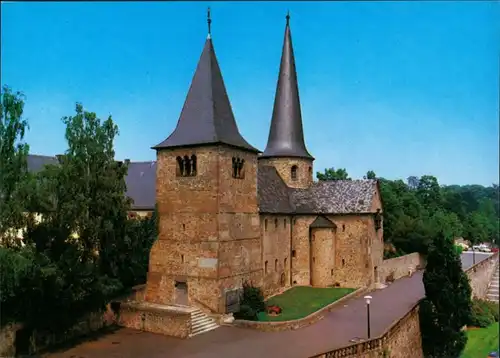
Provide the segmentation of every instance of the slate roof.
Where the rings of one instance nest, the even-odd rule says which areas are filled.
[[[28,171],[37,172],[43,169],[45,165],[57,165],[58,161],[56,157],[55,156],[33,155],[28,155],[27,160]]]
[[[287,186],[274,167],[259,164],[258,171],[258,188],[259,208],[261,213],[278,214],[340,214],[369,213],[376,189],[377,180],[344,180],[315,182],[309,189],[294,189]],[[130,162],[126,179],[127,191],[126,195],[133,200],[132,209],[137,210],[153,210],[155,206],[156,194],[156,162],[151,161],[147,162]],[[28,170],[33,171],[39,171],[46,164],[57,164],[57,158],[48,156],[28,155]]]
[[[179,119],[176,128],[168,138],[153,148],[155,149],[222,143],[254,152],[261,152],[246,141],[239,132],[224,83],[211,38],[208,35]]]
[[[147,162],[130,162],[128,166],[128,173],[125,179],[127,190],[126,195],[133,200],[132,208],[138,210],[150,210],[154,209],[156,201],[156,161],[149,161]]]
[[[293,213],[294,207],[290,200],[290,190],[288,187],[279,175],[275,167],[271,166],[259,165],[258,170],[258,188],[259,208],[261,212],[268,213],[273,213],[288,214]]]
[[[364,213],[370,212],[372,201],[374,197],[376,189],[377,180],[335,180],[333,181],[325,181],[315,182],[309,189],[291,189],[291,199],[295,207],[295,212],[305,214],[309,213],[314,214],[328,213],[335,214]]]
[[[313,159],[305,145],[304,137],[297,77],[293,47],[289,22],[289,15],[287,15],[287,20],[276,92],[268,141],[267,145],[261,158],[272,157],[296,157]]]

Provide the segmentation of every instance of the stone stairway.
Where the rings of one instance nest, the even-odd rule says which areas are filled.
[[[220,326],[214,320],[199,309],[194,309],[191,313],[191,332],[190,337],[210,331],[215,329]]]
[[[491,281],[488,288],[487,297],[488,300],[496,302],[499,302],[499,283],[500,279],[499,272],[499,265],[497,264],[496,268]]]

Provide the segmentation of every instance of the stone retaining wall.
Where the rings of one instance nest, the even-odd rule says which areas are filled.
[[[191,332],[191,316],[189,312],[182,312],[177,309],[166,306],[159,308],[144,303],[132,302],[122,302],[118,311],[117,318],[117,324],[120,326],[148,332],[181,338],[187,338]]]
[[[498,252],[489,257],[477,263],[469,268],[465,271],[469,279],[473,297],[482,298],[486,297],[487,291],[493,275],[498,264],[499,256]]]
[[[423,358],[419,318],[419,306],[417,303],[404,317],[393,323],[386,333],[379,337],[370,340],[357,343],[313,356],[312,358],[335,358],[342,357],[347,358],[351,357],[362,358],[378,358],[382,357],[393,358],[405,357],[418,358]]]
[[[280,331],[293,330],[305,327],[315,323],[324,318],[326,314],[334,309],[339,305],[343,304],[346,300],[357,297],[366,292],[366,288],[361,288],[349,294],[313,313],[301,319],[285,321],[260,321],[238,320],[234,320],[231,325],[244,328],[248,328],[266,332],[275,332]]]
[[[116,317],[110,305],[107,305],[105,312],[94,312],[86,315],[81,321],[62,333],[55,334],[51,332],[33,330],[27,331],[23,325],[18,323],[8,324],[0,328],[0,357],[14,357],[16,353],[24,355],[32,355],[55,345],[63,343],[69,340],[74,339],[116,324]]]
[[[413,253],[391,259],[383,260],[381,265],[377,269],[378,278],[378,282],[383,283],[390,282],[409,275],[410,270],[413,272],[419,269],[423,269],[425,266],[425,258],[421,254],[417,253]]]

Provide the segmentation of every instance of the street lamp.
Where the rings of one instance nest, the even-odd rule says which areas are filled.
[[[367,332],[368,338],[369,340],[371,335],[370,332],[370,305],[372,297],[368,295],[364,297],[366,303],[367,311]]]

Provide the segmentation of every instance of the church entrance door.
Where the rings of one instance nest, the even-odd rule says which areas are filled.
[[[187,282],[182,282],[176,281],[175,284],[175,304],[184,306],[188,306],[188,289]]]

